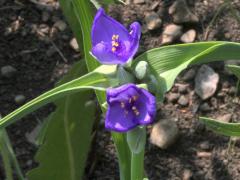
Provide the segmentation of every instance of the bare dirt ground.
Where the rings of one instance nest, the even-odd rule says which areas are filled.
[[[240,145],[238,140],[232,149],[228,149],[229,138],[214,134],[198,121],[199,115],[217,118],[226,115],[230,117],[229,121],[238,123],[240,99],[235,94],[236,78],[224,70],[224,63],[214,63],[210,65],[220,76],[218,87],[214,95],[206,100],[201,100],[194,91],[194,72],[190,78],[185,78],[186,72],[182,73],[177,80],[176,84],[166,96],[164,103],[160,105],[157,120],[170,119],[176,122],[179,128],[179,137],[175,144],[165,151],[147,142],[145,161],[146,172],[150,180],[166,179],[173,180],[236,180],[240,179]],[[54,83],[64,75],[75,61],[81,57],[81,53],[74,50],[69,44],[73,36],[65,21],[57,2],[48,0],[52,8],[44,8],[36,3],[26,1],[0,0],[0,68],[9,65],[17,70],[8,77],[0,75],[0,113],[3,117],[18,107],[23,103],[37,96],[53,87]],[[169,13],[169,9],[175,1],[147,0],[141,3],[136,1],[126,5],[113,5],[109,9],[111,15],[126,25],[134,21],[139,21],[143,27],[141,44],[139,53],[155,47],[163,46],[162,41],[165,27],[174,22],[173,17]],[[240,42],[240,23],[235,16],[231,13],[230,9],[220,10],[223,0],[187,0],[188,8],[199,18],[198,22],[174,23],[183,27],[181,35],[192,28],[197,34],[193,42],[215,40]],[[118,179],[118,168],[115,149],[110,137],[110,133],[105,131],[102,122],[100,128],[95,137],[96,142],[93,146],[86,170],[85,179],[97,180]],[[54,108],[50,105],[24,118],[7,128],[22,169],[26,172],[35,166],[34,156],[38,148],[30,142],[26,134],[31,132]],[[153,12],[157,14],[162,23],[152,31],[148,29],[146,19],[147,14]],[[187,98],[186,106],[178,101],[170,101],[171,92]],[[232,5],[239,13],[240,7],[240,2],[235,0]],[[0,162],[0,179],[4,179],[3,167]],[[176,38],[169,44],[181,43],[180,38]],[[20,101],[15,98],[19,95],[23,95],[25,100]],[[186,86],[184,91],[180,90],[181,84]],[[197,71],[199,65],[191,68]],[[218,12],[218,16],[214,18]]]

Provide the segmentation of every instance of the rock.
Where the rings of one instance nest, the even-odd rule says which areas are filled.
[[[153,3],[150,8],[151,10],[155,10],[159,5],[159,2],[157,1]]]
[[[158,15],[157,13],[153,12],[149,13],[147,13],[145,17],[145,21],[147,25],[147,28],[150,30],[154,30],[161,27],[162,21]]]
[[[136,4],[141,4],[145,3],[145,0],[134,0],[133,3]]]
[[[16,74],[17,70],[13,67],[9,65],[5,65],[7,66],[3,66],[1,69],[1,75],[4,77],[10,78],[14,76]]]
[[[189,98],[185,96],[181,95],[183,96],[180,96],[179,100],[178,98],[178,104],[182,105],[183,106],[187,106],[189,102]]]
[[[230,114],[226,114],[217,116],[217,118],[216,119],[220,121],[225,122],[227,123],[231,121],[232,115],[233,114],[228,113]]]
[[[169,24],[171,25],[167,25],[164,30],[163,32],[162,39],[162,44],[167,44],[171,43],[179,37],[182,33],[182,26],[177,25],[173,24]]]
[[[201,104],[199,108],[201,110],[199,111],[206,112],[211,111],[211,108],[207,102],[206,102],[202,104]]]
[[[208,141],[204,141],[200,143],[199,146],[202,150],[209,150],[210,149],[210,145]]]
[[[210,152],[197,152],[197,157],[202,158],[210,158],[212,155],[212,153]]]
[[[42,14],[42,20],[43,22],[47,22],[50,18],[50,14],[46,11],[43,11]]]
[[[194,68],[190,68],[192,69],[188,69],[184,74],[182,77],[182,80],[186,81],[190,81],[193,80],[196,74],[196,69]]]
[[[189,86],[189,84],[176,84],[176,85],[178,88],[178,92],[183,94],[186,93]]]
[[[168,101],[174,103],[175,101],[176,103],[179,98],[181,96],[177,93],[169,93],[167,97]]]
[[[193,174],[192,174],[191,170],[187,169],[184,169],[183,174],[182,180],[190,180]]]
[[[186,43],[190,43],[194,42],[194,41],[196,37],[196,31],[193,29],[191,29],[189,30],[182,35],[180,39],[182,42]]]
[[[77,52],[79,52],[79,48],[76,38],[72,38],[70,42],[70,47]]]
[[[19,105],[23,104],[25,102],[26,98],[25,96],[20,94],[21,95],[16,95],[14,99],[15,103]]]
[[[155,145],[163,149],[166,149],[176,142],[177,139],[179,135],[179,131],[177,126],[175,122],[173,120],[165,119],[160,121],[154,125],[150,135],[150,142]]]
[[[30,133],[26,133],[25,136],[28,141],[29,142],[35,145],[36,145],[36,138],[40,131],[42,127],[41,123],[40,125],[39,123]]]
[[[59,20],[55,22],[53,26],[57,28],[58,30],[63,31],[67,28],[67,24],[62,20]]]
[[[203,100],[207,99],[212,96],[216,91],[219,80],[219,75],[210,67],[206,65],[202,65],[200,69],[199,69],[195,78],[195,91],[197,95],[201,97]]]
[[[194,23],[199,22],[199,18],[191,12],[185,0],[176,0],[170,7],[168,11],[171,16],[172,14],[173,18],[173,22],[178,24],[185,23]]]

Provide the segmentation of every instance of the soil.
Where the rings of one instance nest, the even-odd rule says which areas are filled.
[[[207,180],[240,180],[240,144],[237,139],[234,147],[229,148],[230,138],[213,133],[197,120],[200,115],[215,118],[228,114],[232,115],[231,122],[238,122],[240,101],[234,92],[237,81],[235,77],[225,71],[222,63],[211,63],[211,67],[220,74],[220,81],[216,94],[207,100],[203,101],[194,93],[194,80],[183,81],[184,71],[177,79],[176,84],[166,96],[164,103],[160,104],[157,119],[170,119],[175,120],[181,132],[176,143],[167,150],[163,150],[147,142],[145,158],[145,170],[150,180],[165,179],[178,180],[182,179]],[[0,113],[3,117],[21,105],[15,102],[16,95],[21,94],[25,96],[27,101],[52,88],[57,81],[66,73],[73,63],[80,58],[81,54],[70,47],[69,43],[73,36],[68,26],[60,30],[53,25],[58,21],[65,21],[57,2],[49,0],[35,1],[26,1],[0,0],[0,68],[9,64],[18,70],[12,78],[0,77]],[[196,41],[224,40],[238,42],[240,38],[240,24],[230,11],[222,11],[212,24],[212,20],[223,0],[188,0],[189,7],[200,19],[199,23],[184,23],[184,31],[194,28],[197,32]],[[147,31],[143,33],[139,53],[155,47],[161,46],[162,33],[165,26],[173,22],[172,18],[168,13],[168,9],[172,4],[174,0],[158,1],[145,0],[145,3],[139,4],[131,3],[125,6],[121,5],[112,5],[109,9],[111,15],[126,25],[136,20],[145,25],[144,17],[146,12],[155,11],[160,17],[163,23],[161,27],[153,31]],[[116,154],[109,132],[105,131],[102,123],[100,123],[91,152],[91,163],[89,159],[86,170],[85,179],[98,180],[119,179],[119,175]],[[25,173],[35,166],[34,156],[38,148],[27,140],[26,133],[30,132],[54,109],[53,105],[48,105],[8,127],[7,129],[20,164]],[[171,92],[179,93],[189,98],[189,104],[183,107],[176,102],[169,102],[167,98]],[[188,84],[188,89],[183,93],[179,92],[177,84]],[[198,108],[204,103],[209,103],[209,108],[206,112]],[[49,2],[51,8],[43,8],[37,2]],[[240,1],[236,0],[231,3],[240,12]],[[0,162],[0,179],[4,179],[4,170]],[[151,10],[153,2],[160,2],[156,9]],[[174,43],[180,43],[177,39]]]

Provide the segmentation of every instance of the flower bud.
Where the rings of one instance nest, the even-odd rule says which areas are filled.
[[[131,151],[132,152],[136,154],[138,154],[144,149],[146,141],[146,128],[144,127],[138,127],[140,126],[137,127],[132,130],[127,132],[127,140],[129,147]]]
[[[148,63],[145,61],[141,61],[136,65],[135,69],[135,73],[136,77],[140,80],[144,79],[147,75],[148,71]]]

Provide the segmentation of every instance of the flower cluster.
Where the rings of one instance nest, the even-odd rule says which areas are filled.
[[[125,64],[133,58],[136,53],[138,49],[141,31],[140,24],[137,22],[131,23],[129,31],[121,24],[112,18],[106,15],[103,9],[101,7],[97,13],[94,19],[91,35],[92,41],[92,54],[100,63],[105,64],[116,64],[121,65]],[[146,125],[152,123],[154,119],[156,112],[156,104],[155,97],[145,89],[140,88],[133,84],[126,84],[116,88],[109,88],[107,91],[107,97],[108,109],[106,114],[105,127],[111,131],[122,132],[126,132],[140,125]]]

